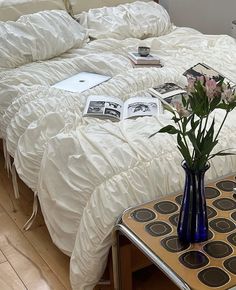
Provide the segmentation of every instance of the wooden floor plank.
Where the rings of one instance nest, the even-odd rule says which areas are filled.
[[[0,253],[0,263],[6,262],[7,261],[4,255],[3,254],[1,250]],[[0,289],[1,289],[1,288],[0,287]]]
[[[53,289],[64,290],[65,288],[58,280],[54,274],[28,241],[10,218],[0,206],[0,227],[1,231],[0,238],[0,248],[2,252],[15,271],[24,283],[28,290],[47,289]]]
[[[26,288],[15,272],[14,270],[8,262],[5,262],[0,264],[0,289],[5,290],[27,290]]]
[[[4,163],[2,155],[0,153],[0,204],[15,223],[19,229],[25,237],[35,249],[42,258],[48,265],[66,289],[70,290],[69,271],[69,258],[57,249],[57,248],[53,243],[47,230],[40,209],[35,222],[30,230],[26,231],[22,230],[23,226],[31,214],[32,210],[33,198],[33,194],[31,190],[21,181],[19,181],[19,186],[21,198],[19,200],[15,200],[13,192],[12,184],[11,179],[7,177],[6,171],[4,168]],[[14,205],[14,211],[12,205],[12,201]]]
[[[38,227],[31,231],[32,230],[26,231],[25,235],[32,244],[36,250],[40,255],[47,263],[53,271],[57,276],[58,278],[65,287],[66,289],[70,290],[71,288],[69,278],[69,264],[70,260],[68,256],[65,255],[55,246],[53,244],[47,229],[46,226],[41,226],[43,227]]]

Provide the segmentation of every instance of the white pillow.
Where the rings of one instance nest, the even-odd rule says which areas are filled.
[[[58,10],[60,9],[65,10],[65,7],[64,0],[0,0],[0,21],[16,21],[19,17],[23,15],[30,14],[45,10]]]
[[[99,8],[107,6],[109,7],[114,6],[118,6],[116,5],[122,4],[134,2],[134,0],[91,0],[87,1],[75,0],[69,0],[74,14],[78,14],[84,11],[87,11],[92,8]],[[146,2],[151,1],[149,0],[142,0]]]
[[[170,20],[170,18],[166,10],[160,5],[154,2],[144,2],[138,1],[133,3],[120,5],[116,7],[106,7],[94,9],[90,9],[88,12],[84,12],[79,15],[79,23],[87,29],[89,29],[89,36],[96,39],[107,38],[114,38],[118,39],[133,38],[144,39],[148,37],[158,36],[166,34],[170,32],[172,26]]]
[[[59,55],[67,51],[72,48],[82,47],[87,38],[87,34],[84,28],[67,14],[67,12],[58,10],[54,10],[52,11],[44,11],[33,14],[21,16],[16,22],[10,21],[4,22],[0,22],[0,41],[1,45],[0,54],[0,67],[5,68],[11,68],[34,61],[41,60],[45,60]]]

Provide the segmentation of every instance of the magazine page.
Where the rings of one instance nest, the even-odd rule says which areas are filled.
[[[125,101],[123,111],[123,119],[136,117],[143,116],[150,116],[160,114],[162,111],[161,107],[160,102],[158,99],[143,97],[134,97]]]
[[[109,118],[114,118],[120,120],[122,115],[123,106],[123,102],[118,98],[114,97],[106,96],[95,95],[97,96],[90,96],[88,97],[84,111],[84,116],[89,116],[100,117],[104,118],[105,117]]]
[[[159,98],[166,103],[171,104],[171,102],[178,100],[178,101],[182,101],[182,96],[187,92],[175,83],[165,83],[163,84],[158,86],[150,89],[151,94],[155,95],[154,96]]]
[[[225,84],[230,84],[231,87],[235,86],[236,84],[234,83],[229,79],[225,77],[225,76],[209,66],[203,63],[198,63],[189,69],[185,71],[183,75],[187,77],[188,78],[194,78],[202,76],[208,76],[208,77],[213,79],[217,82],[221,81],[223,80]]]
[[[187,77],[188,78],[196,78],[202,76],[208,76],[208,77],[213,79],[217,82],[223,80],[224,78],[224,76],[207,65],[203,63],[198,63],[189,69],[185,71],[183,75]]]

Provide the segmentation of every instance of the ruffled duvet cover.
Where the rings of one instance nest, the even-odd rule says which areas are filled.
[[[207,36],[188,28],[176,28],[167,35],[141,40],[131,38],[124,40],[107,39],[94,41],[84,48],[72,50],[57,58],[43,62],[31,63],[13,70],[5,71],[1,80],[5,98],[1,103],[0,119],[2,132],[8,150],[15,159],[15,166],[19,175],[27,185],[37,192],[46,224],[54,242],[62,251],[71,256],[71,280],[73,289],[84,290],[91,290],[102,275],[111,243],[111,231],[116,220],[125,208],[183,189],[183,173],[180,167],[181,157],[177,151],[174,137],[167,135],[157,135],[151,139],[148,136],[170,121],[170,115],[165,112],[162,116],[146,117],[114,123],[108,120],[101,120],[82,116],[82,111],[87,97],[92,94],[116,96],[124,100],[137,95],[149,96],[148,88],[169,81],[184,85],[186,80],[181,74],[188,68],[198,62],[205,62],[236,82],[236,42],[229,36]],[[50,85],[80,71],[90,71],[113,76],[109,81],[80,94],[67,92],[50,87]],[[163,63],[164,68],[151,68],[133,69],[126,52],[136,50],[139,45],[149,45],[152,51],[158,53]],[[215,158],[212,163],[207,178],[212,179],[234,172],[236,168],[236,158],[232,156],[223,159]],[[222,132],[218,149],[232,147],[236,142],[234,131],[236,124],[236,113],[232,112]],[[215,117],[218,123],[223,116],[220,110]]]

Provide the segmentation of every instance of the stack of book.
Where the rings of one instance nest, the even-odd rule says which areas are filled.
[[[146,56],[142,56],[137,52],[128,52],[128,56],[132,63],[133,67],[137,68],[144,67],[162,67],[162,65],[160,59],[160,58],[155,55],[150,54]]]

